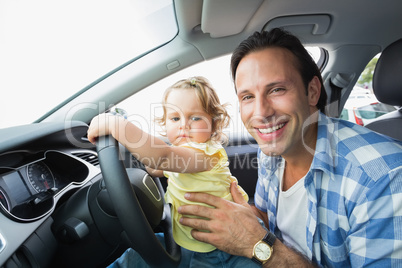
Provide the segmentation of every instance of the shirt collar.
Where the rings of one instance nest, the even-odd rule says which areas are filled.
[[[318,122],[317,139],[315,151],[313,161],[310,170],[321,170],[329,174],[333,174],[337,159],[336,154],[337,142],[338,138],[337,134],[338,126],[339,128],[338,122],[333,120],[320,112],[319,111]]]

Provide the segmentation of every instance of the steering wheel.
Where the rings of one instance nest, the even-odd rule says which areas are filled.
[[[97,142],[97,149],[99,161],[105,185],[115,210],[117,216],[130,241],[130,246],[141,255],[142,258],[152,267],[177,267],[180,261],[181,255],[180,247],[173,241],[172,228],[169,205],[164,205],[164,216],[160,224],[164,230],[166,250],[161,244],[157,238],[144,212],[130,181],[124,165],[120,158],[119,143],[111,136],[101,136]],[[151,195],[151,191],[147,192]]]

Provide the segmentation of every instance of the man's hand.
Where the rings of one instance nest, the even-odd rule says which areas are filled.
[[[194,228],[191,235],[197,240],[211,244],[221,250],[233,255],[245,256],[251,258],[254,244],[265,236],[266,230],[261,226],[251,208],[244,199],[235,182],[231,183],[231,192],[234,202],[229,201],[206,193],[187,193],[184,197],[190,201],[204,203],[214,207],[212,208],[195,205],[188,205],[180,207],[178,211],[184,216],[180,219],[181,224]],[[208,219],[190,218],[184,215],[194,215]],[[197,231],[199,230],[206,230],[210,232]]]

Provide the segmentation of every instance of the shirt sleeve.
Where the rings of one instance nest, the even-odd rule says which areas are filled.
[[[394,267],[402,264],[402,171],[402,166],[396,170],[392,171],[375,182],[373,181],[368,185],[366,194],[359,199],[351,213],[349,220],[351,224],[347,239],[349,247],[350,260],[352,267],[374,265],[377,267]]]

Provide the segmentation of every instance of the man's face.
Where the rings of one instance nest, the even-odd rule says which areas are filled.
[[[317,77],[313,78],[308,87],[309,92],[308,96],[300,74],[295,66],[296,59],[290,51],[280,48],[270,48],[250,53],[241,60],[237,68],[235,83],[240,107],[241,118],[245,126],[258,143],[262,151],[268,155],[272,154],[286,156],[300,155],[300,151],[305,151],[305,142],[309,147],[314,146],[316,134],[311,127],[303,128],[303,124],[310,115],[317,111],[316,104],[319,97],[320,85]]]

